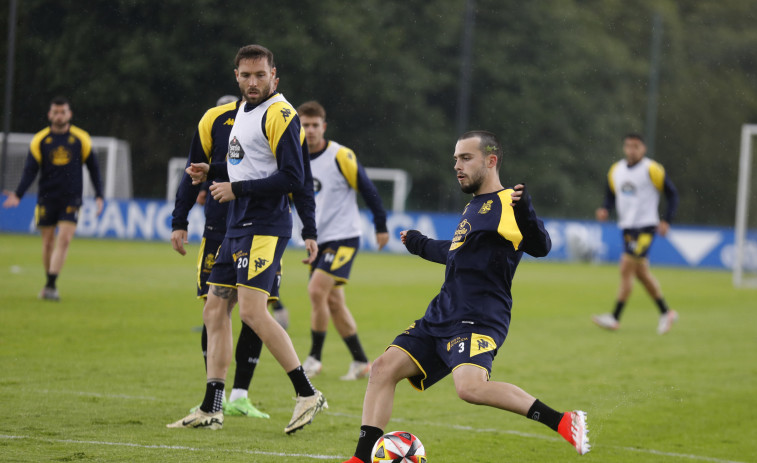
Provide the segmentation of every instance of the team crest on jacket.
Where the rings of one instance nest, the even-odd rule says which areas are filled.
[[[471,224],[465,219],[461,221],[455,233],[450,247],[450,251],[454,250],[458,248],[463,245],[466,239],[467,235],[471,230]]]
[[[478,214],[486,214],[491,210],[492,206],[493,200],[487,200],[481,207],[478,212]]]
[[[233,165],[237,165],[241,162],[244,157],[244,151],[240,143],[235,135],[229,143],[229,148],[228,157],[229,163]]]

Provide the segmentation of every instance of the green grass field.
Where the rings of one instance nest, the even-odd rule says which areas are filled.
[[[254,404],[271,414],[270,420],[229,417],[221,431],[166,429],[165,425],[184,416],[189,408],[201,401],[205,381],[197,328],[201,323],[201,303],[194,299],[195,244],[183,259],[165,243],[75,240],[60,282],[61,303],[40,302],[35,298],[43,282],[38,236],[0,235],[0,402],[0,461],[255,461],[338,461],[353,454],[366,382],[346,383],[339,380],[351,358],[335,331],[330,331],[324,353],[324,372],[313,381],[326,395],[331,408],[303,431],[288,437],[282,431],[291,415],[294,394],[288,378],[265,350],[250,389]],[[557,409],[581,408],[588,412],[593,451],[579,458],[571,447],[546,427],[509,413],[467,404],[457,398],[450,378],[422,393],[400,383],[390,430],[408,430],[422,438],[432,462],[546,462],[583,460],[601,462],[757,462],[757,292],[732,290],[729,273],[655,268],[670,304],[681,313],[681,320],[667,336],[656,335],[656,307],[638,287],[618,332],[603,332],[591,323],[590,315],[610,308],[616,288],[616,268],[609,266],[524,262],[514,282],[515,304],[510,336],[496,359],[492,379],[513,382]],[[369,356],[378,356],[395,335],[421,314],[442,283],[443,268],[415,257],[364,253],[357,260],[347,294]],[[307,355],[310,343],[306,269],[299,262],[302,252],[290,250],[286,255],[282,296],[293,318],[290,333],[301,359]]]

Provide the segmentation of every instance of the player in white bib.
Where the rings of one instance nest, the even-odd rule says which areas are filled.
[[[235,75],[244,99],[238,110],[229,136],[227,162],[221,165],[191,164],[187,171],[194,183],[215,180],[209,190],[214,199],[222,203],[230,202],[226,234],[217,254],[208,282],[211,287],[202,315],[208,334],[206,394],[199,408],[183,419],[167,425],[171,428],[201,428],[218,429],[223,426],[222,402],[225,380],[232,354],[231,312],[238,298],[240,318],[253,329],[288,375],[297,395],[293,417],[284,430],[288,435],[311,423],[315,415],[327,406],[325,398],[309,381],[286,332],[267,311],[267,301],[275,287],[278,267],[292,231],[292,219],[288,194],[303,190],[309,158],[299,117],[294,109],[281,94],[275,91],[276,69],[272,51],[259,45],[248,45],[239,50],[235,59]]]
[[[312,348],[303,366],[309,378],[321,372],[321,356],[330,317],[353,357],[348,372],[341,379],[354,380],[366,377],[370,374],[370,363],[358,338],[356,322],[345,302],[344,285],[349,280],[350,271],[359,247],[361,231],[357,199],[358,191],[373,214],[377,243],[380,250],[389,240],[386,225],[386,214],[378,194],[352,150],[324,137],[327,124],[325,110],[318,102],[311,101],[301,105],[297,110],[305,131],[314,183],[319,254],[311,266],[311,276],[308,289],[312,307],[311,324]]]
[[[649,268],[648,253],[656,232],[665,237],[678,206],[678,196],[676,188],[670,180],[661,164],[645,157],[646,147],[641,135],[632,133],[625,136],[623,148],[626,159],[614,163],[609,172],[606,192],[603,204],[596,212],[596,216],[599,221],[607,220],[611,209],[616,208],[618,219],[618,225],[622,232],[624,244],[624,250],[620,263],[621,280],[614,312],[594,316],[593,321],[600,327],[611,330],[618,330],[621,313],[632,291],[634,277],[639,280],[656,303],[660,311],[658,326],[658,334],[666,334],[678,317],[677,312],[668,308],[657,279],[653,276]],[[666,196],[667,210],[661,222],[658,211],[661,192]]]

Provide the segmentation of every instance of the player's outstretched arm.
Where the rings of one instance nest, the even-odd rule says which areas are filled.
[[[527,191],[525,184],[519,184],[514,187],[512,195],[512,204],[516,222],[523,236],[523,240],[521,244],[521,249],[525,252],[534,257],[543,257],[547,255],[551,249],[552,244],[551,239],[543,224],[542,220],[538,218],[532,205],[530,196]]]
[[[431,239],[416,230],[405,230],[400,233],[401,240],[411,254],[417,255],[429,261],[444,264],[447,262],[447,257],[451,244],[451,240],[437,240]]]

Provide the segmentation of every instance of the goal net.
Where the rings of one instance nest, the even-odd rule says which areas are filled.
[[[131,199],[133,194],[130,149],[129,144],[125,141],[110,137],[96,137],[91,137],[93,151],[97,156],[100,168],[103,185],[103,194],[106,199]],[[31,141],[34,135],[23,133],[10,133],[8,137],[8,147],[5,162],[5,169],[1,172],[4,188],[8,190],[14,190],[20,181]],[[84,168],[83,198],[94,198],[95,192],[85,166]],[[38,188],[36,180],[27,192],[37,194]],[[0,133],[0,146],[3,140],[3,133]]]
[[[733,260],[733,283],[735,287],[757,287],[757,202],[755,196],[756,191],[751,188],[752,184],[757,177],[753,161],[754,140],[757,135],[757,124],[746,124],[742,126],[738,182],[737,191],[737,202],[735,228],[735,238]]]

